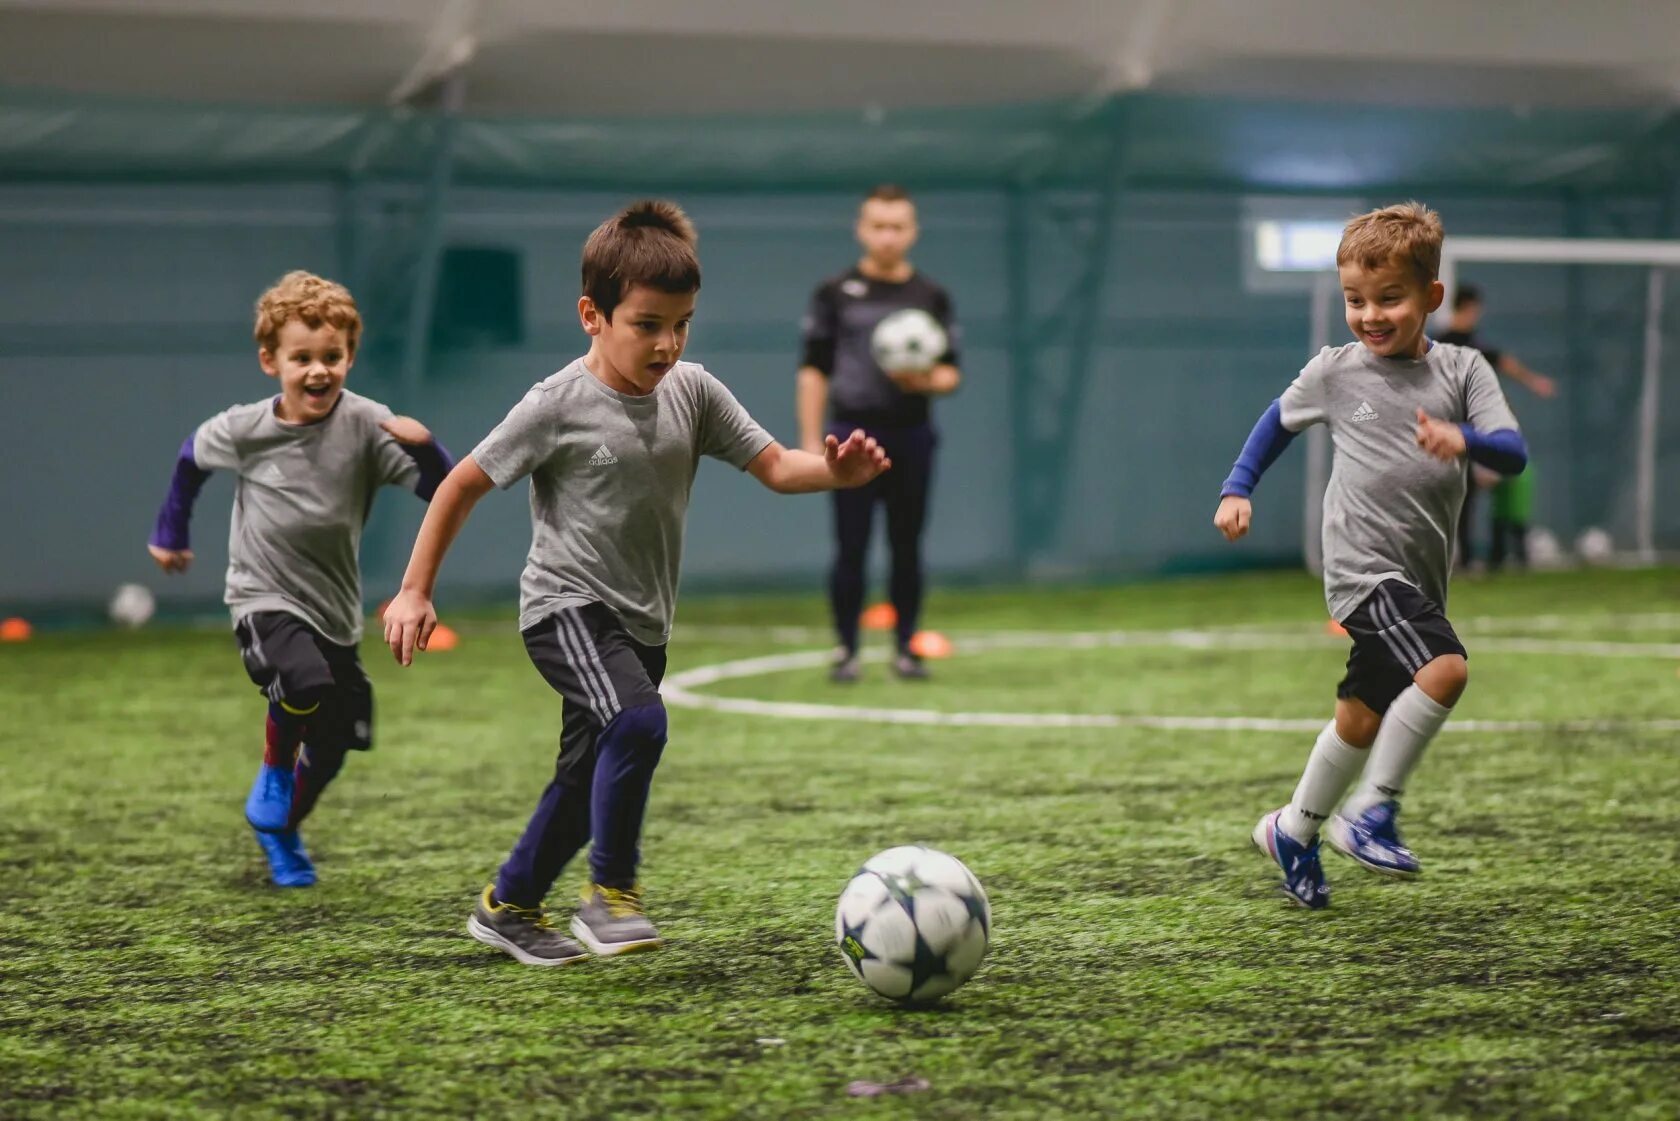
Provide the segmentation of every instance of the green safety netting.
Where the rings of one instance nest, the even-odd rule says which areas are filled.
[[[679,183],[690,189],[824,187],[893,177],[924,186],[1104,182],[1111,175],[1137,185],[1325,191],[1408,183],[1465,191],[1585,190],[1643,192],[1670,188],[1680,167],[1680,119],[1668,109],[1447,109],[1243,100],[1139,94],[1102,100],[966,108],[699,117],[566,119],[462,116],[447,125],[436,112],[404,109],[276,108],[149,102],[0,90],[0,174],[14,177],[182,178],[416,176],[428,170],[447,138],[452,172],[460,183],[626,188]]]

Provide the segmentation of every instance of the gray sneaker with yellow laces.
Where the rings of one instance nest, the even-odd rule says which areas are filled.
[[[526,908],[495,900],[492,885],[486,887],[467,925],[468,933],[476,940],[500,950],[524,964],[539,966],[558,966],[580,961],[590,956],[584,947],[555,928],[543,908]]]
[[[593,884],[583,892],[582,903],[571,924],[572,933],[594,954],[604,956],[659,948],[663,943],[658,931],[647,917],[643,907],[640,888],[620,889]]]

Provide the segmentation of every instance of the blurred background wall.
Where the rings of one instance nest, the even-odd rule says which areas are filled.
[[[285,270],[307,268],[349,283],[370,325],[350,386],[424,420],[456,454],[465,454],[525,391],[585,349],[574,311],[581,239],[630,198],[653,192],[678,199],[698,221],[706,281],[688,356],[720,375],[771,430],[791,442],[799,317],[813,286],[857,257],[850,226],[861,191],[886,179],[913,190],[924,229],[914,260],[951,290],[965,331],[963,390],[936,408],[943,441],[927,558],[945,579],[1087,578],[1302,561],[1305,456],[1293,449],[1263,483],[1253,539],[1229,550],[1209,528],[1219,484],[1255,417],[1309,356],[1311,275],[1263,275],[1254,258],[1256,214],[1341,220],[1355,210],[1417,196],[1441,211],[1450,234],[1671,239],[1680,231],[1680,121],[1674,106],[1680,14],[1612,2],[1590,22],[1562,14],[1511,27],[1458,5],[1424,4],[1425,27],[1371,48],[1352,4],[1049,3],[1026,13],[975,9],[970,27],[917,5],[622,5],[606,24],[518,3],[0,2],[0,448],[0,608],[99,602],[120,581],[141,580],[182,605],[219,597],[231,484],[214,478],[198,503],[195,571],[165,584],[142,548],[180,441],[208,414],[269,393],[249,336],[252,300]],[[1593,525],[1630,547],[1647,276],[1643,268],[1486,264],[1462,270],[1488,297],[1484,333],[1563,385],[1550,402],[1506,386],[1536,453],[1539,523],[1566,539]],[[701,470],[690,515],[685,577],[691,587],[815,586],[829,554],[826,499],[781,499],[716,463]],[[483,503],[444,572],[456,592],[511,595],[530,532],[522,488]],[[370,599],[395,588],[422,507],[395,492],[378,504],[362,556]],[[1680,483],[1680,386],[1670,345],[1658,418],[1659,484]],[[1658,548],[1680,550],[1678,504],[1658,500]],[[1662,315],[1673,338],[1680,283],[1669,282]],[[1330,341],[1347,337],[1333,308]]]

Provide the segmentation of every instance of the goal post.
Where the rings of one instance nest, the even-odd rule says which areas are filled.
[[[1666,269],[1680,268],[1680,241],[1664,240],[1448,236],[1443,243],[1439,277],[1448,294],[1433,326],[1438,330],[1450,318],[1452,297],[1462,263],[1620,266],[1646,269],[1646,276],[1638,423],[1635,438],[1634,522],[1636,559],[1641,563],[1655,563],[1657,556],[1655,533],[1658,479],[1658,452]],[[1305,551],[1309,566],[1316,569],[1320,552],[1321,502],[1329,471],[1330,450],[1328,439],[1309,443],[1306,492]],[[1311,289],[1311,319],[1314,351],[1326,344],[1336,293],[1333,272]]]
[[[1613,239],[1482,237],[1448,237],[1443,245],[1439,276],[1451,299],[1460,262],[1549,264],[1554,265],[1611,265],[1646,268],[1647,274],[1639,414],[1635,453],[1635,547],[1640,563],[1656,562],[1655,527],[1662,348],[1665,269],[1680,267],[1680,241]]]

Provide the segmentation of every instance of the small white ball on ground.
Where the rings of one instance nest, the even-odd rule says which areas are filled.
[[[109,618],[116,624],[133,629],[143,626],[151,619],[155,611],[155,600],[152,593],[145,586],[129,583],[117,588],[108,605]]]
[[[1583,530],[1576,539],[1575,550],[1578,556],[1587,563],[1602,563],[1610,560],[1614,552],[1614,543],[1609,533],[1602,528],[1594,526]]]
[[[1565,565],[1566,559],[1562,547],[1556,535],[1550,530],[1544,527],[1533,527],[1528,532],[1526,540],[1527,553],[1530,565],[1538,569],[1554,569]]]

